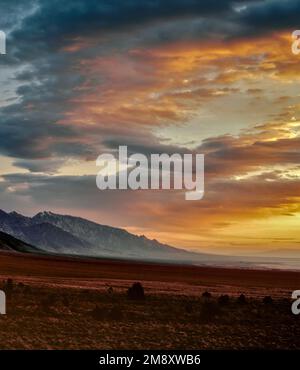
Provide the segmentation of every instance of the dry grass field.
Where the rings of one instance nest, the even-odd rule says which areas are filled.
[[[7,291],[7,315],[0,316],[0,349],[250,349],[300,349],[300,317],[291,314],[291,291],[300,287],[300,273],[289,271],[262,271],[148,264],[101,260],[102,261],[54,258],[5,253],[0,254],[1,285]],[[130,299],[127,294],[127,290],[136,280],[142,283],[145,295],[144,299]],[[211,297],[201,297],[205,291],[211,293]],[[241,294],[245,294],[246,300],[238,299]],[[263,298],[271,295],[272,300]],[[12,279],[9,284],[6,279]]]

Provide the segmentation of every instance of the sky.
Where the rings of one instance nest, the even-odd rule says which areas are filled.
[[[125,228],[131,232],[192,250],[228,254],[258,254],[265,250],[300,250],[300,56],[291,53],[292,32],[300,28],[300,0],[235,1],[227,0],[77,0],[69,1],[47,0],[1,0],[0,29],[7,33],[7,55],[0,55],[0,209],[31,215],[43,210],[85,217],[100,223]],[[197,153],[205,155],[205,195],[201,201],[186,201],[181,191],[121,190],[99,191],[96,186],[96,158],[103,153],[117,153],[119,145],[127,145],[131,153]]]

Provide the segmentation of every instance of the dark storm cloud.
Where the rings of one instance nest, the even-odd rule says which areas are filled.
[[[10,31],[7,58],[1,58],[0,62],[23,67],[16,72],[15,79],[19,86],[16,91],[18,102],[0,110],[0,153],[16,158],[16,164],[35,172],[41,166],[29,160],[71,156],[90,158],[97,153],[102,144],[111,147],[118,143],[115,133],[110,127],[103,128],[106,122],[95,122],[95,127],[83,127],[64,123],[65,114],[74,106],[73,100],[81,95],[77,88],[85,82],[85,78],[76,67],[81,58],[88,58],[91,54],[102,55],[122,46],[122,50],[137,45],[144,46],[177,40],[189,40],[224,33],[225,37],[238,36],[241,31],[254,32],[255,28],[262,29],[286,27],[290,19],[294,22],[299,12],[299,1],[252,1],[212,0],[208,1],[188,0],[100,0],[77,0],[69,1],[47,0],[34,1],[2,0],[1,5],[0,26]],[[100,45],[93,51],[89,50],[71,54],[63,52],[61,48],[77,37],[97,37],[100,41],[110,34],[119,35]],[[151,136],[143,131],[139,140],[132,136],[131,148],[140,152],[149,151],[142,141]],[[157,148],[165,152],[179,149],[162,145],[152,137],[148,148]],[[94,85],[100,85],[105,78],[100,72],[86,88],[92,90]],[[54,161],[52,165],[44,161],[46,170],[61,162]],[[244,10],[237,12],[234,7],[248,5]]]
[[[41,159],[64,155],[83,156],[91,150],[86,145],[79,142],[82,134],[78,128],[63,123],[65,112],[72,107],[71,100],[76,94],[73,90],[84,81],[78,73],[68,73],[73,64],[68,55],[57,54],[39,58],[28,67],[15,74],[15,80],[18,85],[16,92],[19,99],[17,103],[9,105],[0,109],[0,152],[11,157],[26,159]],[[27,163],[17,160],[18,165]]]
[[[2,16],[0,15],[0,24],[14,24],[15,29],[10,36],[11,52],[8,60],[11,62],[32,60],[67,45],[76,38],[93,36],[101,38],[108,33],[129,32],[139,27],[142,33],[134,36],[135,42],[162,43],[172,40],[191,39],[214,36],[236,37],[254,34],[266,30],[295,27],[299,24],[298,17],[300,5],[298,0],[288,0],[284,1],[274,0],[256,1],[238,0],[212,0],[208,1],[188,0],[99,0],[76,0],[63,2],[59,0],[40,0],[25,2],[18,0],[10,2],[4,2]]]
[[[21,23],[22,19],[26,17],[34,7],[37,2],[36,0],[1,0],[0,5],[0,29],[8,33],[12,31],[16,26]]]
[[[245,27],[247,27],[247,31],[251,34],[255,34],[264,31],[274,31],[284,29],[289,29],[291,30],[298,29],[300,25],[300,0],[267,0],[252,4],[239,15],[239,23]]]
[[[255,1],[237,0],[212,0],[208,1],[188,0],[99,0],[76,0],[63,2],[59,0],[41,0],[27,3],[27,9],[32,9],[31,13],[21,21],[22,17],[15,14],[26,14],[23,2],[15,0],[3,5],[4,14],[7,10],[8,17],[3,18],[3,22],[15,22],[19,19],[20,26],[11,34],[12,42],[19,44],[14,51],[15,58],[33,58],[32,46],[34,45],[37,53],[57,50],[75,38],[96,35],[100,37],[106,33],[132,30],[138,27],[143,28],[153,24],[153,38],[155,34],[157,39],[164,43],[164,39],[174,38],[173,26],[165,27],[168,22],[174,22],[187,19],[186,27],[180,27],[179,23],[176,35],[179,39],[183,36],[192,38],[201,37],[203,33],[207,35],[207,26],[212,34],[221,31],[231,37],[237,37],[242,33],[255,33],[261,29],[266,30],[293,27],[299,24],[298,17],[300,5],[298,0],[288,0],[284,1],[276,0]],[[13,14],[12,9],[16,10]],[[203,22],[199,23],[200,18]]]
[[[86,1],[82,0],[64,1],[56,0],[46,1],[40,0],[38,10],[23,22],[20,32],[28,39],[37,40],[45,39],[55,44],[58,40],[62,41],[65,36],[71,36],[75,33],[82,34],[86,34],[92,31],[99,31],[114,30],[126,27],[136,26],[147,22],[192,16],[206,16],[216,14],[220,14],[231,10],[232,4],[244,1],[220,0],[201,1],[195,0],[133,0],[129,1],[119,0],[92,0]]]
[[[187,19],[188,23],[175,25],[175,33],[177,38],[186,37],[195,38],[204,35],[208,36],[207,29],[214,33],[212,26],[216,29],[230,34],[234,32],[229,25],[222,26],[228,19],[232,18],[234,5],[250,2],[245,0],[212,0],[208,1],[190,0],[90,0],[74,0],[70,1],[50,0],[33,0],[28,2],[17,0],[7,1],[3,6],[4,12],[7,16],[0,20],[2,24],[11,23],[15,29],[10,36],[11,51],[9,58],[10,63],[31,60],[48,52],[58,50],[75,38],[95,35],[101,37],[107,33],[127,32],[138,27],[142,29],[152,25],[151,34],[145,34],[145,42],[164,42],[175,37],[172,25],[165,27],[165,23]],[[191,26],[189,22],[198,18],[198,22]],[[203,20],[199,25],[199,19]]]
[[[51,111],[44,111],[34,110],[27,112],[24,103],[13,105],[5,108],[0,111],[0,147],[2,153],[13,157],[26,158],[44,158],[50,156],[51,151],[56,144],[53,139],[67,140],[80,135],[72,127],[61,124],[53,124],[59,117],[59,113]]]
[[[18,160],[13,163],[15,166],[20,167],[27,169],[31,172],[33,173],[37,173],[41,172],[44,173],[46,172],[52,174],[50,173],[55,173],[58,167],[64,163],[64,159],[52,159],[48,160],[48,159],[43,160],[39,159],[40,160]]]

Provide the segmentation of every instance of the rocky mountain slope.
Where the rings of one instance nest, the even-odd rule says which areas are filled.
[[[138,236],[130,233],[123,229],[98,224],[94,222],[78,217],[66,215],[61,215],[50,212],[43,212],[39,213],[32,218],[24,216],[15,212],[7,213],[0,210],[0,230],[48,252],[63,254],[80,255],[96,257],[106,257],[148,259],[192,260],[195,256],[199,258],[201,254],[192,253],[163,244],[155,240],[151,240],[143,236]]]

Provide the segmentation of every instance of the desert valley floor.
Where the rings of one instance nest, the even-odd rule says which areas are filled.
[[[291,313],[291,292],[300,288],[300,273],[292,271],[232,269],[145,263],[105,260],[82,260],[78,258],[61,258],[2,252],[0,256],[0,278],[2,286],[7,295],[7,315],[0,315],[0,349],[258,349],[300,349],[300,317]],[[146,299],[131,299],[127,295],[127,290],[135,282],[140,282],[144,288]],[[203,297],[203,292],[209,292],[211,296]],[[239,298],[242,293],[245,299]]]

